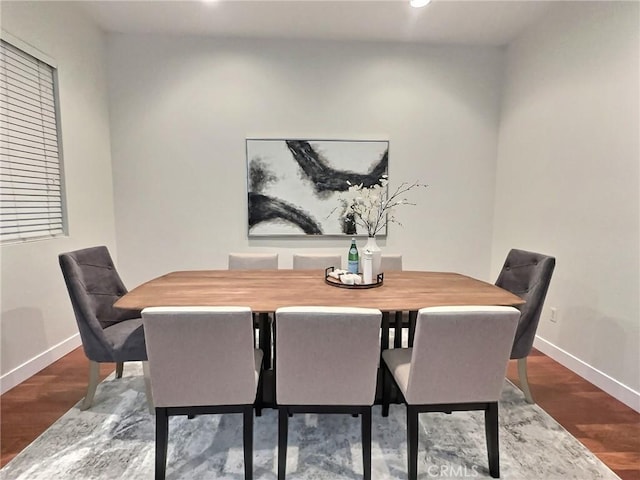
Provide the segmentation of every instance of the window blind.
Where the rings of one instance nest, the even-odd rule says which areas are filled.
[[[55,88],[55,68],[6,42],[1,40],[0,51],[0,242],[25,240],[59,235],[65,232],[61,178],[61,157],[59,149],[58,122]]]

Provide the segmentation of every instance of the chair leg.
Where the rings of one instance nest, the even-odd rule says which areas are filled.
[[[166,466],[168,443],[168,419],[167,408],[156,408],[156,444],[155,467],[155,480],[165,480]]]
[[[389,413],[389,409],[391,390],[391,378],[389,378],[390,374],[387,370],[386,365],[382,365],[382,417],[388,417]]]
[[[408,480],[417,480],[417,463],[418,441],[418,412],[417,408],[407,405],[407,441],[408,463]]]
[[[264,404],[264,379],[265,375],[264,370],[264,356],[263,354],[262,362],[260,366],[260,370],[255,400],[254,404],[256,417],[261,417]]]
[[[89,366],[89,380],[86,394],[84,399],[80,407],[82,411],[89,409],[92,405],[97,387],[99,382],[99,376],[100,370],[99,363],[94,361],[90,361]]]
[[[535,403],[531,393],[528,381],[527,364],[527,357],[517,359],[518,371],[521,389],[525,396],[526,401],[531,404]]]
[[[118,378],[116,379],[122,378],[123,372],[124,362],[118,362],[116,363],[115,378]]]
[[[371,480],[371,432],[372,426],[371,411],[371,407],[368,407],[362,414],[361,422],[362,438],[363,462],[363,480]]]
[[[148,410],[151,415],[155,413],[153,397],[152,393],[149,366],[147,360],[142,362],[144,380],[145,382],[145,390]]]
[[[285,480],[286,470],[287,442],[288,444],[288,413],[286,408],[280,407],[279,410],[278,443],[278,480]]]
[[[252,480],[253,476],[253,406],[250,405],[245,408],[243,412],[243,435],[244,453],[245,475],[245,480]]]
[[[263,375],[261,375],[258,384],[255,402],[254,404],[256,417],[262,417],[263,399],[263,394],[264,396],[263,389],[264,389],[263,385],[263,381],[262,379]]]
[[[490,475],[494,478],[500,478],[499,459],[499,448],[498,425],[498,403],[496,402],[489,403],[485,413],[485,428],[488,456]]]

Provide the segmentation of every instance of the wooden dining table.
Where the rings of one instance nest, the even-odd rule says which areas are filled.
[[[320,270],[196,270],[171,272],[142,284],[121,297],[114,305],[119,308],[138,309],[153,306],[247,306],[257,313],[271,313],[283,306],[341,306],[375,308],[385,312],[394,311],[416,311],[425,306],[498,305],[512,306],[524,303],[521,298],[492,284],[460,274],[448,272],[392,271],[384,273],[381,287],[358,289],[339,288],[325,282],[325,272]]]
[[[394,327],[394,348],[402,346],[402,329],[408,322],[408,344],[412,346],[417,311],[423,307],[440,306],[484,305],[516,306],[525,303],[521,298],[492,284],[464,275],[450,272],[392,271],[384,273],[381,285],[371,288],[342,288],[326,281],[326,272],[321,270],[200,270],[171,272],[144,283],[125,294],[113,305],[118,308],[142,310],[147,307],[160,306],[248,306],[259,316],[260,347],[265,354],[265,369],[271,368],[271,340],[270,317],[278,308],[288,306],[336,306],[374,308],[383,311],[381,349],[389,347],[389,330],[392,322]],[[264,400],[267,406],[273,402],[273,394],[267,387]]]

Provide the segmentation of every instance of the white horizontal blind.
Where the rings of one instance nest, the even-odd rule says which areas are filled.
[[[61,166],[59,150],[55,87],[55,68],[2,40],[0,50],[0,225],[0,241],[5,242],[54,236],[64,233],[63,199],[61,185]]]

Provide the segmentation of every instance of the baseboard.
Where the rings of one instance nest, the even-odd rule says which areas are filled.
[[[536,336],[534,344],[534,347],[543,353],[569,369],[634,410],[640,413],[640,393],[634,390],[611,377],[543,338]]]
[[[81,340],[79,334],[75,334],[26,362],[0,377],[0,394],[4,394],[14,387],[32,376],[81,345]]]

